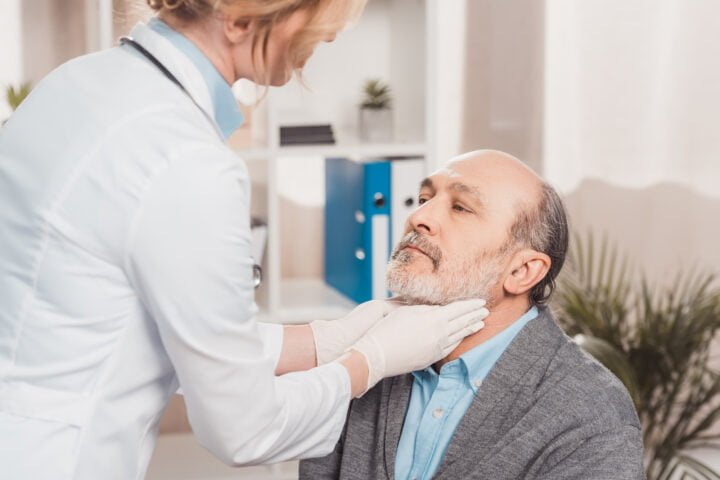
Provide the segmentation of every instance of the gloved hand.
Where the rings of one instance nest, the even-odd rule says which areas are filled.
[[[397,303],[380,300],[372,300],[361,304],[343,318],[327,321],[319,320],[309,323],[313,333],[315,344],[317,362],[318,366],[335,360],[348,350],[357,340],[386,315],[397,307]]]
[[[367,391],[383,378],[401,374],[425,368],[443,358],[455,349],[462,339],[484,327],[484,320],[489,314],[484,300],[466,300],[443,306],[405,306],[397,308],[372,327],[350,348],[363,354],[367,360],[369,370]]]

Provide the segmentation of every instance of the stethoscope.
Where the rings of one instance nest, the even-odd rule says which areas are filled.
[[[203,114],[223,140],[224,142],[224,137],[218,128],[215,122],[201,106],[197,102],[182,84],[159,60],[146,49],[129,36],[124,36],[119,39],[120,44],[130,46],[145,57],[161,71],[165,76],[177,86],[187,95]],[[253,283],[255,290],[261,285],[263,278],[262,267],[255,263],[252,268],[253,270]]]

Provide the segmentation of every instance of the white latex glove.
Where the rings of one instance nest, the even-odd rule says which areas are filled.
[[[309,324],[313,332],[318,366],[333,361],[342,355],[372,327],[391,311],[397,308],[397,304],[381,300],[371,300],[357,306],[354,310],[344,317],[336,320],[325,321],[321,320],[314,321]]]
[[[350,348],[363,354],[367,360],[369,372],[367,391],[383,378],[397,375],[425,368],[443,358],[453,351],[465,337],[480,330],[484,325],[483,321],[489,314],[484,300],[466,300],[443,306],[405,306],[397,308],[375,325],[359,340]]]

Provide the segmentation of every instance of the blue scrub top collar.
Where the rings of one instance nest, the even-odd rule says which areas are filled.
[[[226,140],[238,128],[242,125],[244,119],[230,85],[226,82],[217,69],[203,52],[187,37],[173,29],[166,23],[154,16],[147,24],[151,29],[166,38],[189,58],[200,72],[206,83],[212,101],[214,119]]]

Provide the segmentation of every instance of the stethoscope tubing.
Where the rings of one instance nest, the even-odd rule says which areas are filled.
[[[124,36],[119,39],[119,43],[133,48],[149,60],[153,65],[188,96],[212,125],[221,138],[223,138],[215,123],[176,77],[152,54],[140,44],[131,37]],[[253,272],[253,285],[256,290],[262,284],[263,274],[261,266],[255,263],[252,268]]]

